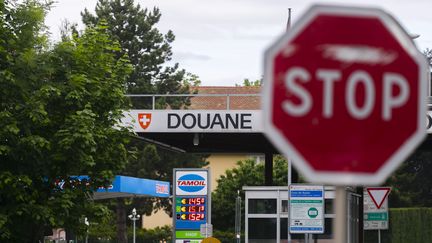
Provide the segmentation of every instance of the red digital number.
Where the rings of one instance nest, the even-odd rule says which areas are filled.
[[[204,214],[194,213],[190,213],[192,214],[188,214],[188,218],[187,219],[191,221],[197,221],[204,220],[205,216]]]
[[[188,206],[187,208],[187,212],[195,213],[196,212],[205,212],[205,206]]]
[[[189,206],[188,208],[188,212],[196,212],[195,206]]]
[[[205,198],[201,197],[199,198],[197,198],[197,205],[204,204],[205,202]]]
[[[188,198],[187,203],[185,204],[196,205],[200,205],[205,204],[205,198],[203,197],[199,197],[197,198]]]

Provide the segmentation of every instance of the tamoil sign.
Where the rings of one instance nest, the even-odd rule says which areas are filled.
[[[208,185],[207,187],[208,181],[208,175],[207,171],[177,171],[176,176],[175,182],[176,188],[176,195],[207,195]]]
[[[175,242],[190,242],[200,240],[206,237],[200,234],[200,226],[210,223],[210,213],[211,201],[209,192],[210,188],[209,181],[209,170],[205,169],[174,169],[174,177],[173,184],[175,185],[174,190],[173,210],[174,214],[173,219]]]

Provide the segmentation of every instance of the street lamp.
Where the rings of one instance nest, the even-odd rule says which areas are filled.
[[[139,214],[138,216],[135,208],[133,208],[132,213],[131,215],[128,215],[129,219],[131,219],[133,222],[133,243],[136,243],[136,221],[139,220],[140,216]]]
[[[87,217],[84,218],[84,223],[86,226],[86,232],[85,243],[88,243],[88,234],[89,222]]]

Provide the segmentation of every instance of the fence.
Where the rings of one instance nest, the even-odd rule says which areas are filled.
[[[132,104],[132,108],[137,109],[149,109],[153,110],[170,109],[208,110],[260,110],[260,100],[261,95],[257,93],[258,94],[174,94],[160,95],[130,94],[125,96],[130,97]]]

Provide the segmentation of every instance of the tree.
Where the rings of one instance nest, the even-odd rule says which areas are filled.
[[[426,58],[428,62],[430,68],[432,68],[432,49],[426,48],[427,49],[423,51],[423,54]],[[429,87],[428,94],[431,95],[432,95],[432,84],[431,82]],[[432,73],[429,68],[429,72],[431,78],[432,77]]]
[[[81,12],[83,22],[88,26],[94,26],[102,20],[107,21],[108,26],[108,30],[111,36],[120,43],[121,49],[118,54],[119,56],[128,55],[134,68],[133,72],[127,81],[127,90],[129,94],[187,94],[191,92],[191,86],[195,86],[199,84],[199,80],[196,76],[179,69],[179,65],[167,66],[166,62],[171,60],[172,56],[172,51],[171,44],[175,38],[174,34],[170,31],[163,35],[155,26],[159,21],[161,16],[159,9],[155,7],[150,11],[147,9],[142,9],[139,4],[135,5],[134,0],[98,0],[95,11],[96,15],[91,14],[86,8],[82,14]],[[160,103],[158,107],[163,108],[167,105],[177,108],[189,103],[189,100],[176,98],[167,103]],[[135,102],[134,105],[139,105],[144,106],[138,108],[149,108],[141,103]]]
[[[115,128],[124,108],[128,102],[125,98],[125,81],[132,68],[126,59],[113,55],[120,47],[112,41],[102,25],[87,29],[80,37],[75,36],[54,45],[49,50],[43,22],[49,6],[35,1],[19,1],[8,0],[0,2],[0,95],[1,99],[0,122],[0,242],[37,242],[53,227],[67,227],[79,233],[85,230],[82,221],[85,215],[90,218],[105,215],[105,208],[87,199],[96,188],[108,185],[116,172],[123,168],[127,160],[126,144],[130,133],[126,130]],[[87,175],[91,178],[86,184],[74,179],[74,175]]]
[[[388,180],[385,184],[392,187],[392,190],[389,196],[389,205],[392,207],[432,207],[432,191],[430,187],[432,183],[432,151],[422,150],[416,150],[402,165]]]
[[[218,185],[216,189],[212,194],[212,201],[218,203],[212,203],[212,224],[214,225],[214,229],[219,230],[234,230],[235,222],[235,203],[237,195],[237,191],[241,191],[242,202],[244,202],[244,194],[242,191],[242,186],[260,186],[264,185],[264,164],[255,162],[255,160],[249,159],[250,160],[238,161],[238,167],[230,170],[226,170],[225,175],[222,175],[217,181]],[[287,177],[288,167],[287,161],[280,155],[274,157],[273,163],[274,167],[273,173],[275,186],[287,186]],[[242,212],[244,212],[244,204],[242,206]]]
[[[206,156],[200,155],[194,155],[173,151],[168,151],[151,144],[144,144],[140,141],[133,145],[136,150],[136,154],[134,155],[134,159],[129,159],[132,161],[123,172],[125,175],[134,176],[142,178],[148,178],[157,180],[172,181],[173,175],[173,168],[200,168],[208,165],[208,162],[205,160]],[[171,215],[172,207],[169,198],[143,198],[138,200],[134,200],[135,203],[128,208],[131,209],[135,206],[140,209],[140,213],[143,213],[149,215],[154,211],[161,209]]]
[[[432,185],[432,151],[424,149],[417,149],[386,182],[386,185],[392,186],[392,190],[389,196],[389,205],[392,207],[432,207],[432,191],[429,185]],[[428,61],[429,65],[432,66],[432,49],[427,48],[423,53]]]
[[[242,85],[236,84],[236,86],[253,87],[257,87],[261,86],[262,82],[262,78],[260,79],[258,79],[254,81],[250,81],[249,79],[245,78]]]
[[[199,84],[198,77],[180,69],[178,64],[169,67],[166,62],[171,60],[172,54],[171,44],[176,37],[170,30],[164,35],[154,26],[160,21],[161,13],[157,7],[150,10],[141,8],[139,4],[135,4],[133,0],[98,0],[94,15],[86,9],[81,13],[84,24],[89,27],[94,26],[103,21],[107,21],[108,31],[112,38],[120,43],[121,49],[117,52],[118,56],[128,55],[133,68],[132,75],[126,80],[125,85],[129,94],[188,94],[193,92],[192,87]],[[135,151],[130,158],[129,166],[121,173],[127,175],[167,181],[172,181],[172,168],[201,167],[206,164],[205,156],[174,153],[170,151],[165,151],[150,144],[146,144],[136,139],[129,148],[130,151]],[[125,205],[129,202],[122,199],[117,199],[117,242],[127,242],[126,225],[126,210],[129,211],[133,207],[137,207],[137,212],[149,214],[153,211],[160,209],[170,212],[171,208],[169,200],[150,198],[147,199],[138,198],[133,200],[130,205]],[[165,97],[156,100],[156,108],[160,109],[169,108],[177,109],[186,108],[190,103],[189,97]],[[151,100],[134,100],[132,102],[134,108],[151,109]]]
[[[207,156],[199,155],[194,155],[173,151],[168,151],[151,144],[147,144],[135,139],[130,146],[130,150],[134,151],[131,155],[130,161],[127,167],[122,172],[123,175],[166,181],[172,181],[172,176],[173,168],[201,168],[209,163],[205,160]],[[117,242],[127,241],[126,220],[126,212],[130,212],[132,208],[136,208],[138,213],[141,214],[151,215],[151,213],[162,209],[170,215],[172,215],[172,210],[171,199],[167,198],[156,198],[135,198],[127,200],[120,198],[116,200],[117,224]]]
[[[423,55],[425,56],[428,61],[429,66],[432,66],[432,49],[426,48],[427,49],[423,51]]]

